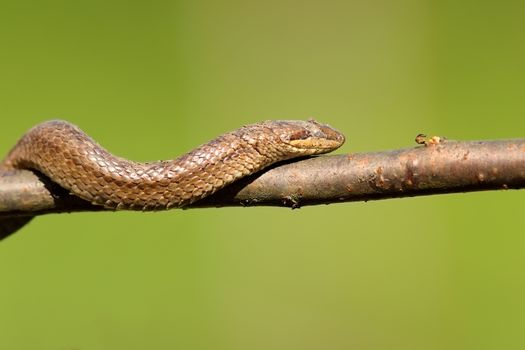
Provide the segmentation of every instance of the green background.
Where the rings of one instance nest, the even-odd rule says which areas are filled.
[[[523,349],[525,345],[525,241],[522,191],[498,191],[301,208],[293,211],[281,208],[236,208],[140,213],[128,212],[49,215],[38,218],[16,235],[0,243],[0,349]],[[237,126],[267,119],[303,119],[314,117],[345,132],[348,141],[339,152],[371,151],[412,146],[415,135],[421,132],[456,139],[493,139],[525,136],[525,5],[520,1],[257,1],[12,1],[0,1],[0,153],[5,153],[25,131],[38,122],[55,118],[66,119],[78,125],[115,154],[137,160],[169,159]]]

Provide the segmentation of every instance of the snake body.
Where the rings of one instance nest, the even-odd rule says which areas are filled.
[[[23,136],[0,164],[0,169],[30,169],[39,171],[73,194],[95,204],[115,209],[156,210],[183,207],[215,192],[240,178],[254,173],[274,163],[291,158],[330,152],[344,143],[344,136],[329,126],[310,120],[306,121],[270,121],[249,125],[223,135],[173,160],[140,163],[124,159],[111,154],[73,124],[65,121],[48,121],[35,126]]]

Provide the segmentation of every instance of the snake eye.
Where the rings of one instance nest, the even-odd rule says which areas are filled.
[[[300,130],[291,134],[289,138],[290,141],[299,140],[303,140],[309,137],[310,137],[310,133],[306,130]]]

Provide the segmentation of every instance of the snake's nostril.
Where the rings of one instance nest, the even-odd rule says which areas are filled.
[[[331,127],[330,126],[317,123],[321,133],[323,134],[323,137],[329,140],[335,141],[343,143],[345,139],[344,135],[339,132]]]

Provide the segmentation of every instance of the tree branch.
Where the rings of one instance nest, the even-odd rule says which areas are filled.
[[[364,201],[400,197],[500,189],[516,189],[525,187],[525,139],[492,141],[473,141],[469,142],[443,141],[434,137],[419,147],[391,151],[316,157],[281,164],[239,181],[212,195],[187,207],[192,208],[238,206],[280,206],[296,208],[301,206],[355,201]],[[40,174],[24,170],[17,170],[0,174],[0,217],[29,216],[51,213],[107,210],[99,206],[95,206],[69,193]]]

